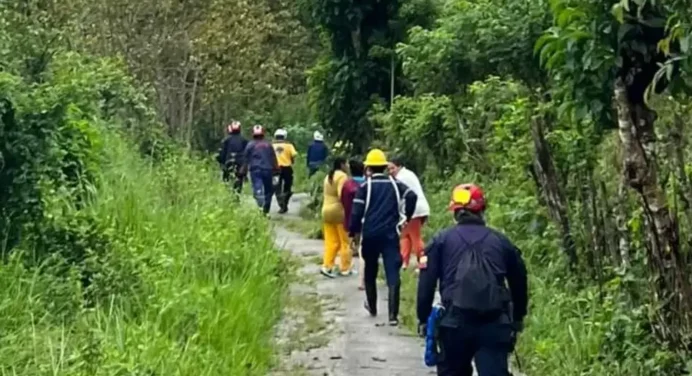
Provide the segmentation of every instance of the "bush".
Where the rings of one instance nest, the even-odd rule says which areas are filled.
[[[157,131],[145,131],[157,123],[142,124],[149,112],[146,103],[129,84],[129,79],[117,66],[65,54],[49,66],[42,84],[28,85],[12,75],[0,75],[0,128],[1,146],[0,230],[7,241],[3,245],[4,260],[0,267],[0,373],[34,375],[110,375],[119,374],[154,375],[265,375],[273,359],[272,332],[280,314],[287,270],[273,244],[267,222],[251,205],[236,204],[211,165],[173,148]],[[141,155],[143,139],[151,146],[163,145],[162,153]]]

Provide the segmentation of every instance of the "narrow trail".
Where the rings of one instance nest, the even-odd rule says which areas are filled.
[[[328,279],[320,276],[318,258],[322,256],[323,244],[321,240],[311,240],[300,234],[287,230],[277,220],[275,228],[275,240],[277,245],[303,260],[301,274],[308,281],[298,282],[293,285],[291,291],[295,304],[289,304],[284,321],[279,329],[278,340],[284,350],[282,366],[272,375],[371,376],[415,376],[435,374],[434,368],[426,368],[423,363],[423,341],[399,328],[393,328],[386,325],[387,318],[386,287],[380,282],[378,298],[379,317],[371,318],[363,308],[364,293],[358,290],[358,275]],[[304,194],[296,194],[292,199],[288,218],[283,220],[297,219],[301,205],[308,197]]]

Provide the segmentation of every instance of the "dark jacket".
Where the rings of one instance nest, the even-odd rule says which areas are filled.
[[[306,157],[308,166],[317,166],[323,163],[327,158],[329,152],[327,147],[324,142],[320,141],[313,141],[308,148]]]
[[[245,150],[245,161],[249,171],[278,171],[278,164],[275,151],[272,145],[267,140],[251,140],[248,144]]]
[[[449,307],[452,299],[452,288],[455,282],[455,276],[461,255],[466,245],[477,242],[485,237],[479,246],[494,268],[494,273],[501,284],[507,283],[511,294],[513,310],[513,317],[515,321],[522,321],[527,312],[528,297],[527,278],[527,273],[520,251],[503,235],[498,231],[488,228],[480,217],[469,215],[462,218],[457,225],[438,234],[426,248],[424,253],[427,257],[427,263],[425,268],[421,270],[418,286],[417,311],[419,322],[424,323],[429,317],[434,299],[435,288],[439,279],[439,288],[442,302],[444,306]]]
[[[414,213],[417,200],[417,195],[404,184],[383,174],[374,174],[371,179],[371,189],[369,205],[365,209],[368,190],[368,182],[363,183],[356,194],[353,204],[349,228],[350,235],[361,234],[363,239],[375,238],[384,235],[397,234],[401,218],[399,202],[403,201],[405,206],[404,211],[406,220],[410,220]],[[394,184],[398,185],[399,197],[397,198]]]
[[[241,134],[231,134],[223,140],[221,148],[217,157],[218,164],[224,165],[231,160],[234,155],[235,157],[235,164],[242,166],[244,163],[244,152],[247,146],[248,142]]]

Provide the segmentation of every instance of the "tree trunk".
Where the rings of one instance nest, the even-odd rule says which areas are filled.
[[[549,214],[560,230],[562,237],[562,247],[567,257],[570,268],[574,270],[578,263],[578,259],[576,251],[576,246],[571,231],[567,209],[566,200],[560,186],[553,160],[551,155],[549,146],[545,138],[544,129],[544,123],[545,119],[541,116],[537,116],[532,119],[532,136],[535,148],[534,167],[535,172],[541,187],[541,192],[549,210]]]
[[[655,291],[654,300],[661,308],[658,312],[657,322],[654,328],[658,336],[676,346],[682,345],[686,334],[692,333],[692,311],[690,287],[687,272],[681,260],[679,245],[679,230],[677,220],[669,211],[665,195],[658,183],[657,168],[655,156],[655,143],[654,122],[657,115],[642,102],[636,103],[630,100],[624,78],[618,78],[615,83],[614,94],[615,103],[617,107],[619,135],[623,145],[623,170],[626,181],[639,195],[645,216],[649,225],[647,251],[648,264],[651,269]]]

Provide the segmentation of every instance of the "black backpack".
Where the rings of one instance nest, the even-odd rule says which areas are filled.
[[[461,242],[466,245],[460,250],[461,256],[456,270],[454,287],[452,293],[452,303],[454,307],[465,312],[474,313],[479,316],[489,316],[505,312],[510,301],[508,291],[498,280],[493,266],[484,254],[482,247],[484,240],[492,234],[489,230],[485,236],[476,242],[469,244],[459,235]]]

